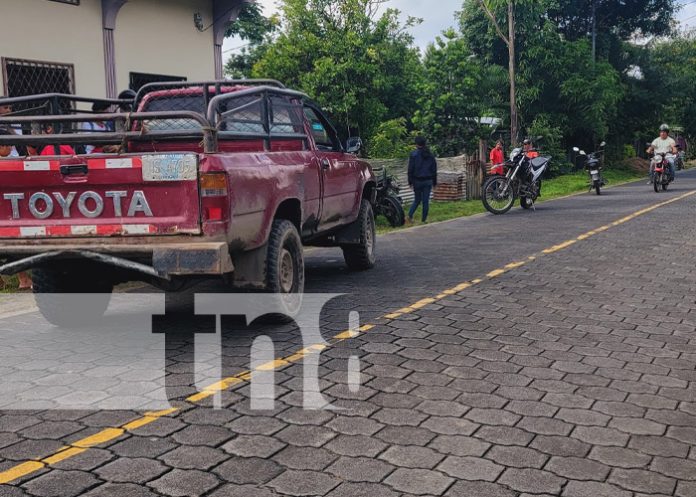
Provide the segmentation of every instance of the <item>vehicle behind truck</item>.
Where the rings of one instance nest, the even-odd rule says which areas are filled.
[[[305,283],[303,246],[340,246],[350,270],[367,270],[375,265],[375,179],[370,166],[355,155],[362,146],[360,138],[349,138],[345,144],[321,109],[302,93],[287,89],[275,81],[244,81],[189,83],[154,83],[141,88],[133,102],[90,99],[57,94],[0,99],[0,106],[12,106],[12,112],[0,118],[0,127],[12,133],[0,135],[0,146],[11,146],[18,153],[0,160],[0,274],[8,275],[31,269],[38,306],[48,320],[61,326],[77,312],[42,295],[69,293],[104,294],[98,304],[78,311],[88,321],[102,316],[114,286],[127,281],[145,281],[167,291],[178,291],[204,279],[222,279],[234,288],[301,295]],[[83,108],[96,101],[116,108],[130,105],[134,112],[91,113]]]

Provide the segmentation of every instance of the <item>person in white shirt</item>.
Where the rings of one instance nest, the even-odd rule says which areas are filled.
[[[675,162],[677,151],[676,141],[669,136],[670,129],[667,124],[663,124],[660,128],[660,136],[653,141],[647,152],[649,154],[664,154],[668,161],[670,169],[670,173],[673,179],[675,179]],[[651,165],[650,177],[651,175],[651,185],[652,181],[653,171]]]
[[[13,109],[11,105],[0,105],[0,117],[6,116],[12,113]],[[21,135],[22,131],[21,127],[12,125],[14,126],[9,126],[4,129],[12,133],[17,135]],[[20,157],[16,147],[12,147],[9,154],[9,157]]]
[[[112,131],[108,123],[104,121],[93,121],[91,122],[85,122],[80,125],[81,130],[90,133],[102,133]],[[107,103],[103,102],[95,102],[92,107],[92,111],[96,113],[104,113],[108,112],[111,106]],[[85,154],[99,153],[103,153],[104,149],[101,146],[85,145]]]

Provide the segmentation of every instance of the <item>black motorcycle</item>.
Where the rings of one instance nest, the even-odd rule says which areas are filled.
[[[382,176],[377,183],[377,198],[375,211],[375,215],[383,215],[392,227],[402,227],[405,223],[405,212],[402,203],[401,197],[399,196],[400,190],[399,186],[395,182],[395,178],[387,174],[385,169]]]
[[[602,175],[603,168],[602,163],[602,156],[604,152],[604,147],[606,146],[606,142],[602,142],[599,149],[589,155],[575,146],[572,150],[584,158],[584,167],[589,176],[589,187],[590,191],[594,189],[597,195],[601,195],[601,188],[605,186],[606,183]]]
[[[519,198],[521,207],[526,210],[533,209],[536,201],[541,195],[542,176],[550,165],[551,157],[533,156],[529,155],[538,151],[529,149],[526,153],[522,148],[517,148],[512,151],[509,160],[502,165],[502,172],[491,176],[485,181],[482,190],[482,201],[486,210],[496,215],[501,215],[506,213],[513,207],[515,200]]]

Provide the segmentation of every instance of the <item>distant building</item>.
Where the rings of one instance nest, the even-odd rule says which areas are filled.
[[[53,92],[77,94],[95,97],[113,97],[126,88],[136,89],[150,81],[175,80],[207,80],[221,78],[223,74],[222,47],[226,26],[237,17],[242,5],[255,0],[2,0],[0,19],[0,60],[2,68],[2,88],[6,96],[20,96],[28,94]]]

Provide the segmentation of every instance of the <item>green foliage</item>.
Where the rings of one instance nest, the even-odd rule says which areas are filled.
[[[226,33],[226,37],[236,36],[248,43],[239,49],[238,53],[231,55],[225,65],[225,73],[231,78],[246,78],[250,76],[255,63],[262,58],[272,40],[273,35],[279,27],[280,20],[277,16],[265,17],[259,4],[255,3],[246,3],[240,13],[238,19],[229,26]]]
[[[636,153],[635,149],[633,145],[625,144],[623,150],[623,159],[631,159],[636,157]]]
[[[550,173],[554,175],[560,172],[565,172],[569,166],[566,152],[562,145],[564,135],[561,127],[553,124],[556,120],[553,116],[544,114],[538,114],[528,129],[528,135],[535,143],[536,147],[542,149],[544,155],[548,155],[552,156]]]
[[[369,141],[369,145],[368,152],[370,157],[385,159],[400,159],[408,157],[413,148],[413,144],[414,133],[409,133],[406,120],[404,117],[386,121],[380,124],[375,133]]]
[[[440,155],[456,156],[467,150],[475,150],[478,139],[491,135],[491,128],[480,123],[480,118],[486,116],[499,117],[506,112],[500,88],[507,86],[507,76],[505,70],[498,66],[484,63],[474,57],[466,42],[453,31],[448,31],[426,50],[424,61],[425,77],[419,89],[418,109],[413,117],[414,123],[429,139],[434,151]]]
[[[409,117],[415,106],[417,85],[421,76],[421,66],[418,53],[408,29],[419,23],[418,19],[410,18],[401,23],[398,10],[388,9],[378,12],[382,0],[282,0],[282,30],[253,67],[252,75],[256,77],[272,77],[309,94],[327,111],[343,136],[354,135],[372,136],[381,122],[401,117]]]

